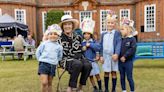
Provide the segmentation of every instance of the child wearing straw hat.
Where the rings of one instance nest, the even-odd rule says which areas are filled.
[[[127,76],[127,77],[130,87],[131,92],[134,92],[134,87],[133,72],[133,57],[135,56],[136,46],[136,39],[132,36],[134,36],[133,33],[134,31],[133,24],[130,23],[133,23],[132,20],[125,19],[127,20],[122,21],[121,30],[120,30],[122,35],[122,39],[121,50],[119,58],[119,67],[121,82],[122,92],[127,92],[126,89],[125,83],[126,84],[125,80],[125,76]]]
[[[49,25],[47,32],[48,36],[48,40],[41,43],[37,49],[36,52],[36,57],[39,62],[39,65],[38,72],[41,82],[42,92],[52,92],[52,82],[53,78],[55,75],[56,66],[58,63],[58,61],[62,59],[63,52],[63,48],[62,47],[57,41],[57,40],[61,34],[62,32],[62,31],[59,25],[55,24],[54,24],[50,26]]]

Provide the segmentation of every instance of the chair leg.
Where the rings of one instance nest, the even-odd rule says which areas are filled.
[[[27,55],[24,55],[24,61],[28,60],[27,59]]]
[[[3,62],[5,59],[5,55],[3,55],[2,60]]]
[[[14,60],[14,53],[12,56],[12,60]]]

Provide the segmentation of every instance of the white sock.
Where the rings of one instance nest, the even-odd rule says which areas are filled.
[[[128,92],[125,90],[121,91],[124,92]]]

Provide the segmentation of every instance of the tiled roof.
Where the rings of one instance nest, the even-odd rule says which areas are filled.
[[[68,6],[72,4],[77,3],[81,1],[84,1],[82,0],[0,0],[0,3],[16,3],[31,4],[35,4],[39,6],[44,6],[42,7],[47,6]],[[143,1],[141,0],[87,0],[90,1],[98,3],[96,4],[105,5],[111,5],[126,4],[133,4],[138,1]]]
[[[32,5],[36,5],[36,0],[0,0],[0,3],[6,3],[11,4],[9,3],[19,4]]]

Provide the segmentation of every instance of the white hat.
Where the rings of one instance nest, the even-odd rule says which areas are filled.
[[[55,32],[60,36],[62,32],[62,30],[58,24],[54,24],[50,26],[49,25],[47,30],[46,33],[48,34],[52,32]]]
[[[74,18],[70,15],[63,15],[61,19],[61,22],[59,24],[61,28],[63,24],[63,23],[68,22],[73,22],[73,28],[74,26],[73,30],[77,28],[78,28],[79,22],[77,19],[72,19]]]
[[[87,33],[85,32],[92,34],[94,33],[95,21],[91,20],[93,19],[88,18],[84,18],[81,24],[81,28],[83,33]]]

